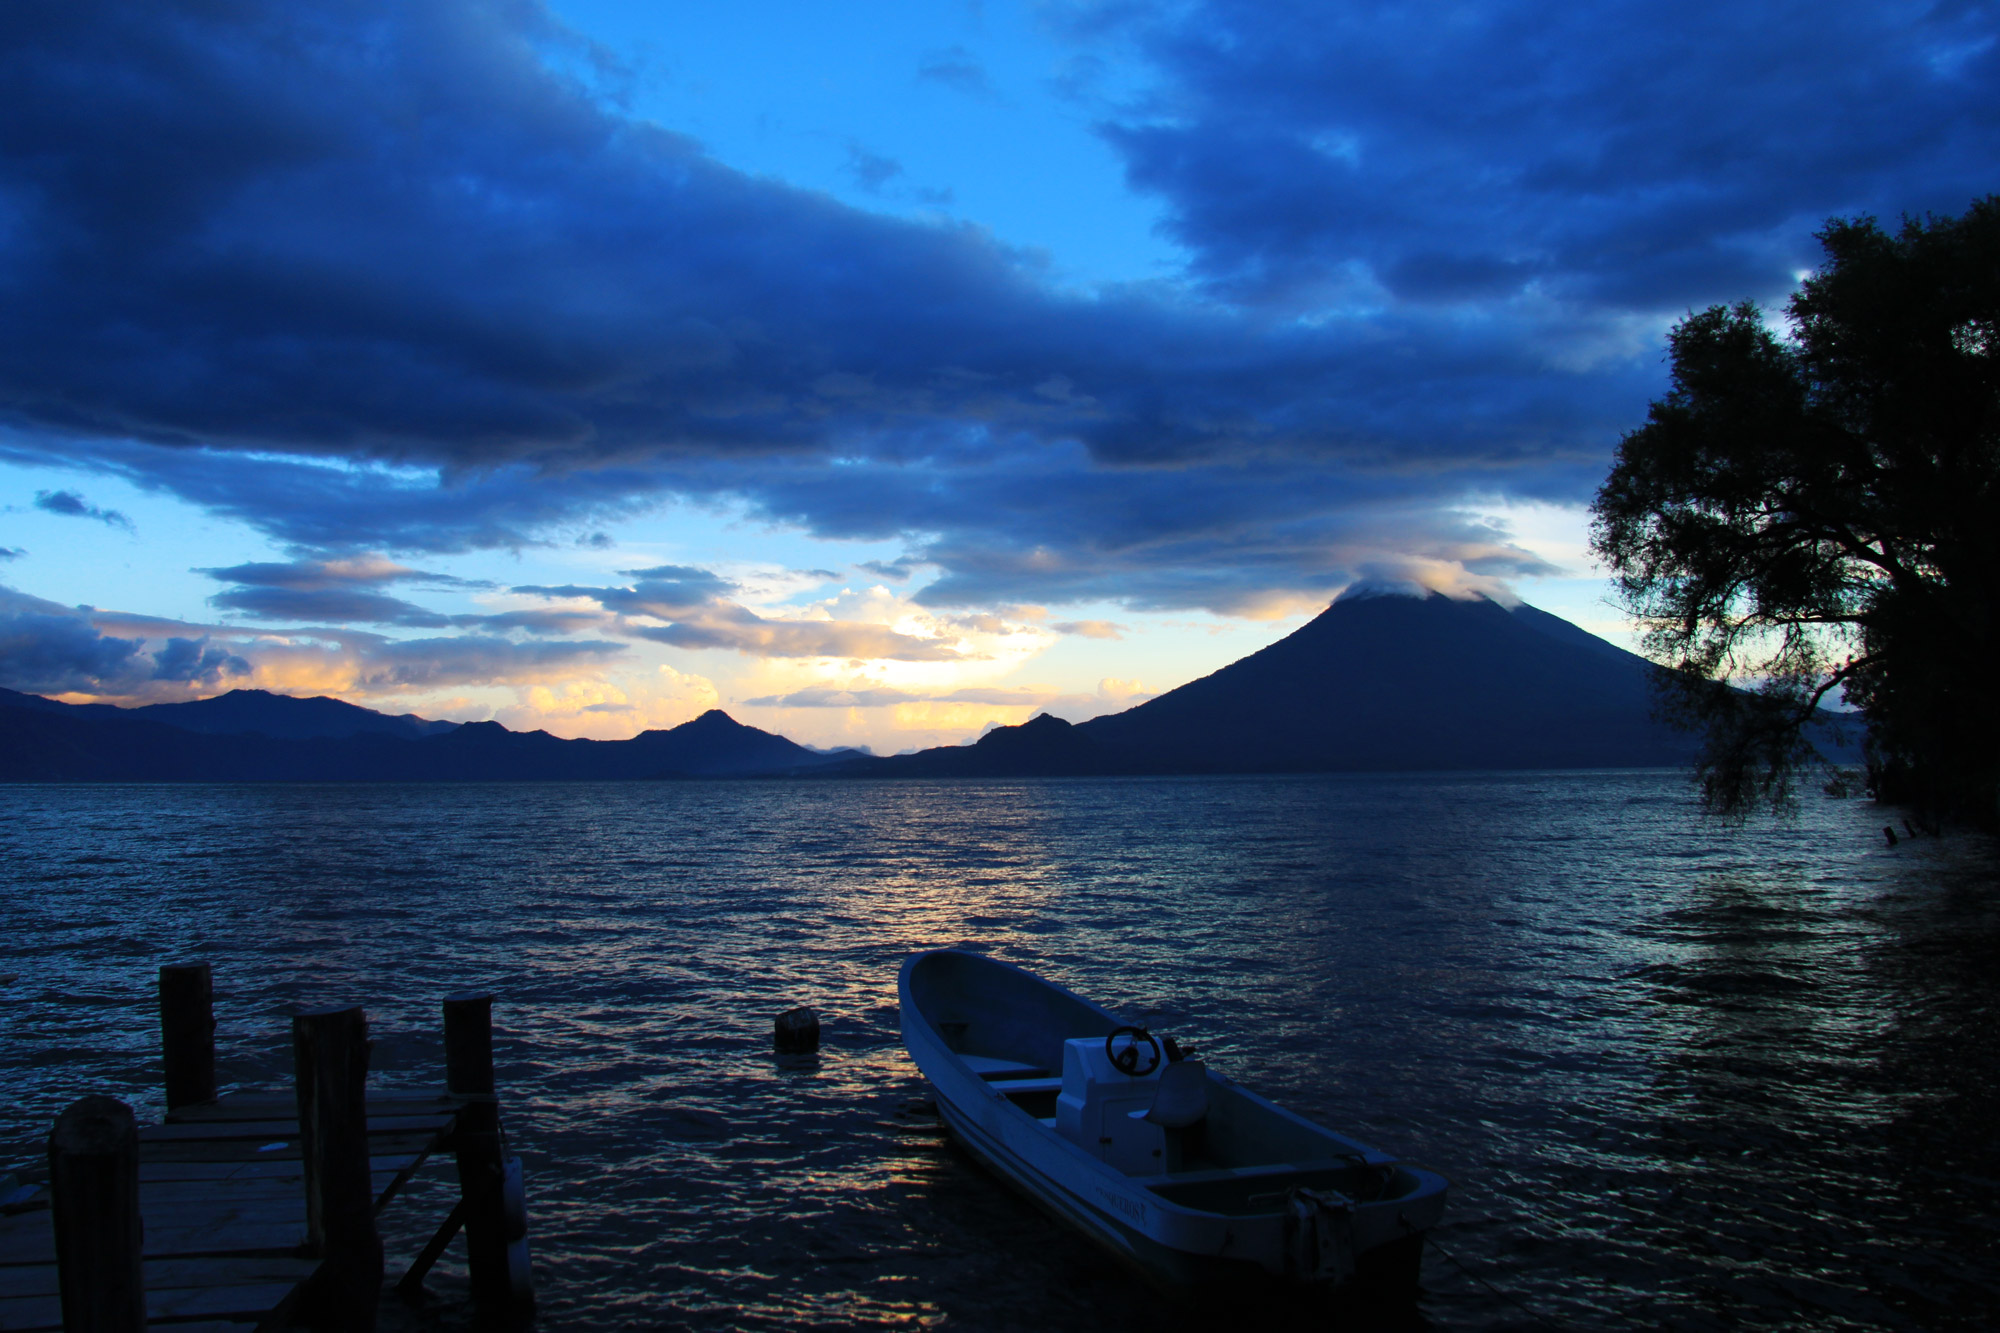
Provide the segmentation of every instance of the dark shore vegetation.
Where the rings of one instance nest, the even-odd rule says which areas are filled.
[[[1647,424],[1626,436],[1595,504],[1594,548],[1615,570],[1626,609],[1644,622],[1664,715],[1704,737],[1697,771],[1709,809],[1726,814],[1783,801],[1817,764],[1816,711],[1844,695],[1865,720],[1867,787],[1879,798],[1990,827],[2000,823],[2000,700],[1993,685],[2000,578],[2000,196],[1985,197],[1960,217],[1909,219],[1892,235],[1867,218],[1831,221],[1819,235],[1827,260],[1788,301],[1783,332],[1753,303],[1713,307],[1684,319],[1670,334],[1671,392],[1651,405]]]

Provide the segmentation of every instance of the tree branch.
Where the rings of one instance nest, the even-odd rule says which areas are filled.
[[[1797,715],[1801,725],[1809,721],[1818,709],[1820,702],[1828,692],[1845,680],[1852,678],[1857,672],[1876,663],[1880,655],[1866,654],[1859,658],[1852,659],[1830,675],[1811,695]]]

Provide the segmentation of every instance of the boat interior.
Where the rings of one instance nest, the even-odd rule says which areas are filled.
[[[1149,1075],[1101,1077],[1105,1044],[1099,1039],[1074,1039],[1066,1044],[1066,1076],[1054,1076],[1044,1067],[997,1057],[962,1053],[960,1058],[1024,1112],[1127,1175],[1141,1177],[1146,1188],[1171,1202],[1208,1212],[1248,1215],[1280,1211],[1293,1187],[1334,1192],[1360,1203],[1395,1197],[1418,1187],[1415,1176],[1336,1136],[1301,1125],[1234,1087],[1211,1079],[1200,1060],[1167,1061]]]

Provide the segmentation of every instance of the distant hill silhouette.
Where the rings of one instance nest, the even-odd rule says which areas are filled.
[[[499,781],[610,780],[761,775],[813,768],[840,761],[767,732],[741,725],[717,709],[674,729],[649,731],[625,741],[562,740],[542,731],[515,733],[494,722],[460,725],[407,716],[393,717],[327,698],[298,699],[242,690],[197,703],[122,709],[106,705],[72,705],[0,689],[0,781]]]
[[[1526,604],[1509,608],[1488,599],[1366,594],[1343,597],[1289,637],[1215,672],[1124,712],[1072,725],[1045,714],[1017,727],[995,729],[972,745],[842,764],[838,772],[886,776],[1364,771],[1666,766],[1690,762],[1695,740],[1652,720],[1648,662]]]
[[[204,700],[148,705],[127,709],[104,704],[72,705],[0,688],[0,707],[21,707],[69,716],[116,720],[142,719],[159,722],[180,730],[219,735],[259,734],[278,739],[340,738],[364,734],[380,734],[414,738],[445,733],[458,727],[458,723],[429,720],[409,714],[391,716],[326,696],[302,698],[243,688]]]
[[[458,728],[457,723],[424,719],[410,714],[388,715],[329,697],[296,698],[257,690],[238,689],[201,701],[141,706],[131,711],[137,715],[186,730],[212,734],[260,734],[280,739],[338,738],[364,734],[378,734],[414,738],[442,734]]]

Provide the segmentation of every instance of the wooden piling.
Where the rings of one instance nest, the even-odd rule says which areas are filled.
[[[216,1100],[212,978],[210,964],[204,963],[162,966],[159,970],[159,990],[166,1101],[169,1111]]]
[[[143,1235],[139,1199],[137,1125],[131,1108],[114,1098],[90,1095],[70,1105],[57,1120],[49,1142],[51,1205],[63,1326],[67,1333],[144,1333],[146,1317],[142,1263]]]
[[[496,1089],[493,1064],[491,1011],[494,997],[491,993],[465,992],[447,996],[443,1003],[443,1012],[447,1070],[447,1091],[477,1097],[491,1097]]]
[[[364,1012],[357,1007],[320,1009],[295,1015],[293,1025],[297,1100],[305,1183],[308,1244],[322,1257],[305,1307],[315,1327],[372,1332],[383,1271],[383,1248],[375,1226],[366,1119],[367,1024]]]
[[[493,1064],[491,1016],[493,997],[490,993],[468,992],[448,996],[443,1003],[447,1068],[448,1095],[466,1100],[453,1135],[459,1178],[470,1282],[475,1303],[488,1314],[508,1314],[521,1308],[526,1287],[526,1273],[510,1274],[506,1189],[505,1145],[500,1123]]]

